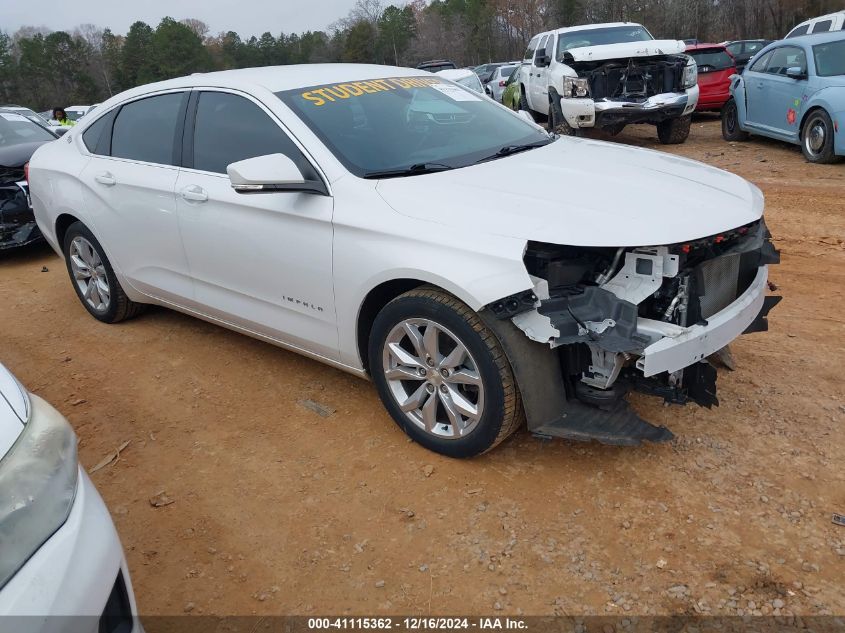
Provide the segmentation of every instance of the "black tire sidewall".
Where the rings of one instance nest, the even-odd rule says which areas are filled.
[[[63,248],[66,266],[73,289],[84,308],[95,318],[106,323],[112,323],[117,319],[119,308],[119,294],[122,290],[111,265],[100,243],[87,226],[80,222],[75,222],[67,230],[64,237]],[[70,260],[70,246],[73,239],[78,236],[85,238],[96,250],[104,266],[110,291],[110,297],[108,309],[104,312],[100,312],[93,309],[82,294],[74,278]]]
[[[379,313],[373,324],[368,350],[370,373],[385,407],[398,426],[415,441],[429,450],[451,457],[460,458],[471,457],[482,453],[494,445],[501,429],[504,418],[504,390],[501,376],[487,345],[476,330],[458,313],[450,307],[426,297],[411,296],[399,298],[390,303]],[[477,426],[465,437],[457,439],[441,439],[429,434],[410,421],[400,409],[388,387],[382,364],[382,350],[388,334],[397,323],[408,318],[429,319],[445,327],[458,337],[469,351],[476,363],[484,384],[484,412]]]
[[[737,118],[738,116],[736,102],[732,99],[727,102],[723,108],[721,118],[723,139],[730,141],[735,140],[736,134],[736,130],[738,123]],[[734,130],[729,129],[729,121],[732,121]]]

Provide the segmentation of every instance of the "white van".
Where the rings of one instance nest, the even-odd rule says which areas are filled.
[[[790,38],[808,34],[845,30],[845,9],[838,12],[810,19],[801,23],[792,29],[785,37]]]

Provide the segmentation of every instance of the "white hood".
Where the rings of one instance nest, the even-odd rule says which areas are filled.
[[[613,59],[662,55],[672,55],[683,53],[686,49],[686,45],[683,41],[673,40],[649,40],[643,41],[593,46],[569,49],[565,52],[572,56],[573,61],[596,61]]]
[[[462,230],[468,235],[486,233],[528,240],[575,246],[652,246],[678,243],[717,234],[761,218],[764,198],[758,188],[734,174],[666,153],[588,139],[563,137],[547,146],[469,167],[425,175],[382,180],[376,190],[400,214]]]

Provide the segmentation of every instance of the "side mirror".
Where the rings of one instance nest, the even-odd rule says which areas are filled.
[[[535,66],[540,67],[545,67],[549,65],[550,61],[545,48],[542,48],[537,51],[535,59]]]
[[[807,73],[800,67],[789,67],[786,71],[786,76],[793,79],[798,80],[802,80],[807,78]]]
[[[58,126],[58,127],[51,128],[53,132],[60,137],[64,136],[70,129],[69,127]]]
[[[292,159],[282,154],[273,154],[260,156],[236,162],[227,166],[227,173],[232,187],[239,193],[254,193],[284,191],[313,192],[328,195],[326,188],[322,181],[307,180]]]

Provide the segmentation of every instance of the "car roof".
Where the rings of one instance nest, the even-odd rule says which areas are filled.
[[[259,87],[274,92],[284,91],[312,86],[404,76],[430,76],[431,74],[423,69],[369,64],[302,64],[249,68],[203,73],[199,73],[136,87],[118,95],[114,99],[119,102],[138,96],[164,90],[198,87],[212,87],[249,89]],[[106,103],[110,106],[114,101],[111,99]]]
[[[828,31],[819,33],[797,36],[776,41],[766,47],[773,48],[777,45],[787,44],[792,45],[799,44],[814,45],[822,43],[837,42],[835,41],[845,40],[845,31]]]
[[[444,77],[449,80],[456,81],[462,78],[474,76],[475,74],[472,70],[464,69],[444,69],[433,74]]]

